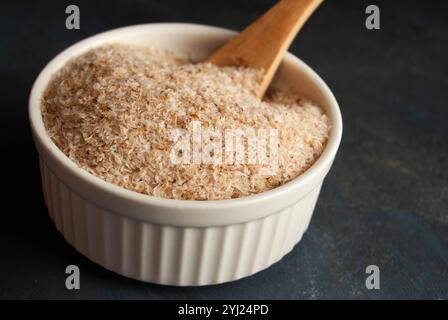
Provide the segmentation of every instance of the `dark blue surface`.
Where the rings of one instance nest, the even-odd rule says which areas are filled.
[[[51,2],[3,1],[0,5],[0,56],[2,127],[3,198],[0,220],[0,298],[64,298],[183,299],[197,298],[260,299],[355,299],[448,298],[448,112],[447,103],[448,1],[376,1],[381,10],[381,31],[367,31],[364,26],[366,1],[327,1],[305,27],[291,50],[316,70],[333,90],[341,106],[345,126],[342,146],[324,186],[309,229],[298,246],[280,262],[265,271],[246,279],[223,285],[198,288],[175,288],[147,284],[124,278],[93,264],[73,250],[55,230],[46,212],[41,193],[37,155],[32,143],[26,114],[28,93],[37,74],[52,57],[70,44],[98,32],[121,26],[149,22],[191,22],[216,25],[239,30],[272,5],[275,1],[147,1],[65,1]],[[75,3],[81,8],[81,31],[65,30],[65,6]],[[65,266],[77,264],[81,271],[81,291],[65,290]],[[370,291],[365,288],[365,267],[371,264],[379,265],[381,272],[381,289]]]

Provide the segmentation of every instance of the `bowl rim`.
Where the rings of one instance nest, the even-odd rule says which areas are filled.
[[[331,115],[332,128],[326,145],[322,153],[312,166],[299,176],[280,186],[270,190],[255,194],[234,199],[214,200],[183,200],[163,198],[139,193],[116,185],[106,181],[80,168],[57,147],[46,132],[41,115],[41,100],[42,88],[45,88],[53,73],[52,68],[57,64],[79,54],[71,53],[77,51],[82,52],[88,50],[89,46],[98,45],[108,41],[103,39],[116,35],[142,31],[151,28],[169,29],[178,28],[189,28],[194,32],[195,30],[220,32],[235,35],[236,31],[218,27],[191,23],[149,23],[118,28],[97,34],[75,43],[61,52],[48,63],[40,73],[34,83],[29,98],[29,119],[35,143],[44,148],[63,168],[90,185],[114,196],[118,196],[144,205],[155,206],[161,208],[201,210],[218,209],[230,209],[248,205],[253,205],[262,200],[267,201],[274,200],[281,195],[290,194],[293,190],[300,189],[322,175],[331,165],[338,149],[342,135],[342,119],[338,103],[332,92],[319,75],[304,62],[295,56],[288,52],[284,58],[305,72],[312,81],[318,84],[319,88],[329,101],[328,108]]]

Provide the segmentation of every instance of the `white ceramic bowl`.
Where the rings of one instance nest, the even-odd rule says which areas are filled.
[[[222,283],[251,275],[270,266],[288,253],[301,238],[309,224],[323,180],[331,166],[341,140],[342,121],[338,105],[331,91],[315,72],[299,59],[288,53],[281,65],[276,81],[286,83],[321,105],[331,119],[332,129],[327,145],[323,153],[310,169],[293,181],[267,192],[237,199],[212,201],[192,201],[165,199],[145,195],[127,190],[104,181],[82,170],[59,150],[46,133],[41,115],[41,96],[52,74],[62,67],[67,61],[93,47],[109,42],[121,42],[155,46],[189,54],[198,59],[202,59],[234,35],[233,31],[203,25],[173,23],[130,26],[99,34],[82,41],[65,50],[50,62],[39,75],[32,89],[29,104],[29,113],[33,137],[39,154],[44,196],[51,218],[66,240],[85,256],[106,268],[128,277],[154,283],[174,285],[202,285]]]

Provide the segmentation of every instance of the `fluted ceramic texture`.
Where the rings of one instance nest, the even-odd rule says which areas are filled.
[[[293,205],[264,218],[243,223],[216,227],[181,227],[153,224],[132,219],[118,213],[110,212],[79,196],[58,179],[41,158],[40,163],[45,201],[51,217],[60,233],[81,253],[104,267],[125,276],[148,282],[173,285],[203,285],[220,283],[235,280],[255,273],[268,267],[286,255],[300,239],[307,228],[320,190],[320,185],[306,196]]]

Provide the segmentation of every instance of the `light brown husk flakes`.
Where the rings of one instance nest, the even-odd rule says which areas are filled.
[[[326,143],[330,128],[329,119],[320,108],[310,101],[302,98],[291,92],[273,91],[262,102],[253,93],[260,75],[260,71],[241,68],[222,68],[204,63],[193,63],[164,50],[117,44],[111,44],[93,49],[82,55],[73,59],[54,75],[43,96],[42,111],[45,126],[53,142],[72,160],[80,167],[100,178],[130,190],[149,195],[173,199],[210,200],[236,198],[266,191],[281,185],[300,175],[312,165],[321,154]],[[170,133],[175,128],[189,129],[192,121],[199,121],[203,127],[218,130],[251,128],[256,129],[277,129],[279,133],[278,150],[278,168],[273,175],[260,174],[260,164],[174,164],[170,158],[170,151],[174,144]]]

